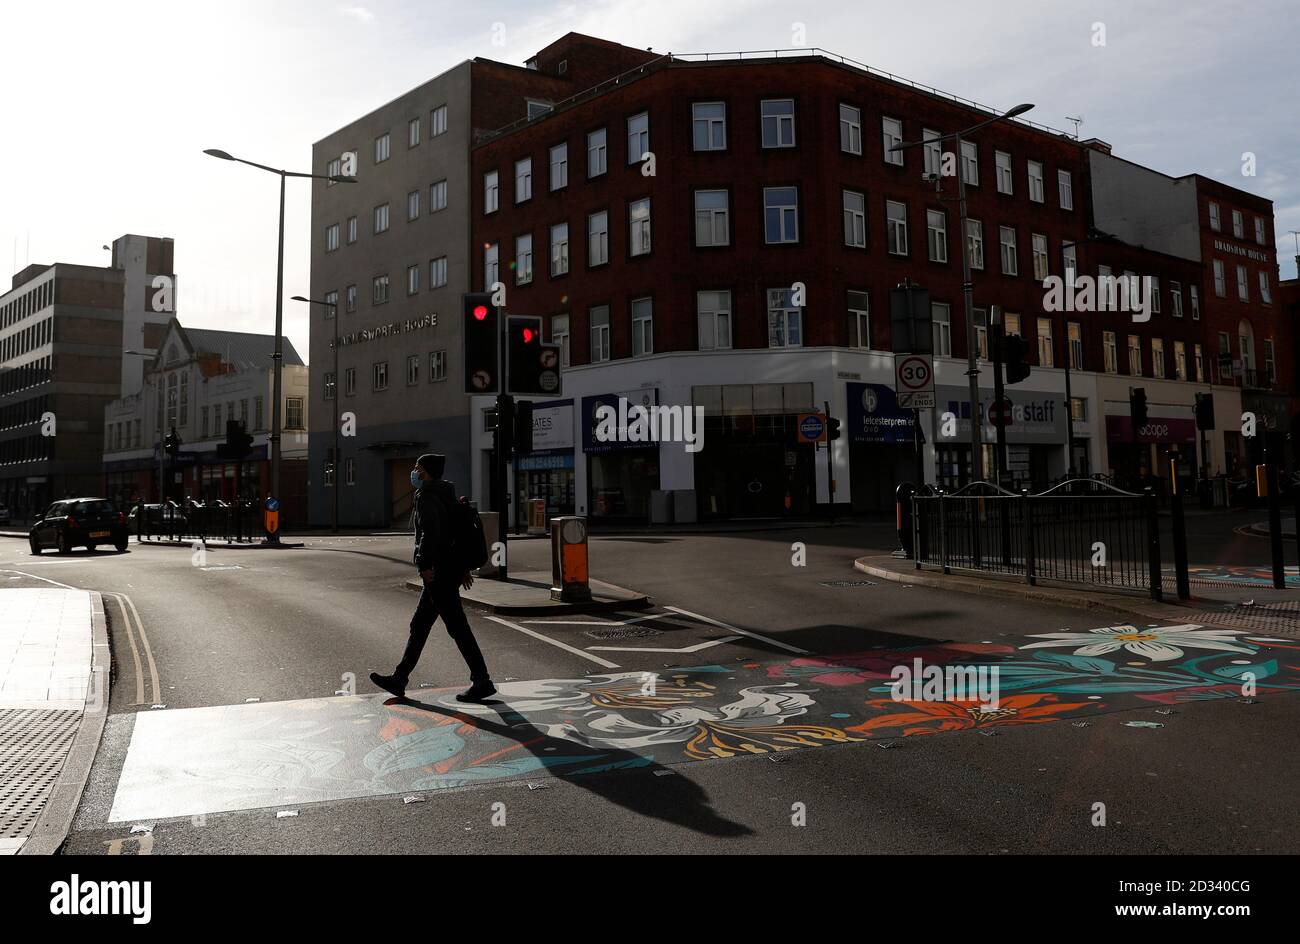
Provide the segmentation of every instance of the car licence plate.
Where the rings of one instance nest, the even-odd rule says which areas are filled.
[[[90,537],[94,538],[107,537],[110,535],[110,531],[98,531],[90,533]]]

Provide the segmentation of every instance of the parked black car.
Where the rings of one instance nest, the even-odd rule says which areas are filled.
[[[83,546],[93,551],[98,545],[112,545],[120,552],[126,552],[128,544],[128,530],[125,516],[115,508],[112,502],[103,498],[77,498],[54,502],[32,526],[29,533],[29,541],[32,555],[40,555],[45,548],[55,547],[61,553],[69,553],[73,547]]]

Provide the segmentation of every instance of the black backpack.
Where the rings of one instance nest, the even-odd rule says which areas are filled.
[[[449,519],[453,536],[450,555],[455,570],[462,573],[482,567],[488,561],[488,549],[481,519],[477,509],[462,495],[459,500],[451,504]]]

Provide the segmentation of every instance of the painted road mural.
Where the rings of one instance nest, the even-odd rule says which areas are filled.
[[[111,823],[429,791],[517,778],[578,777],[599,772],[1006,726],[1095,719],[1103,713],[1208,700],[1266,696],[1300,691],[1300,641],[1194,625],[1137,627],[1124,625],[985,641],[874,649],[837,655],[502,683],[493,703],[466,706],[454,700],[455,689],[416,689],[403,701],[378,694],[139,713],[113,802]],[[895,688],[900,665],[998,674],[998,698],[992,703],[973,690],[957,693]]]

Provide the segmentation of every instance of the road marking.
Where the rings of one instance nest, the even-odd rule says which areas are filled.
[[[608,646],[589,646],[587,650],[639,652],[676,653],[692,653],[739,639],[744,637],[738,635],[729,636],[683,648],[626,647]]]
[[[137,688],[137,700],[134,704],[152,704],[161,701],[161,692],[156,663],[139,613],[130,597],[119,592],[109,594],[116,599],[123,613],[136,670]],[[146,702],[144,687],[144,674],[141,667],[141,655],[137,646],[132,628],[131,615],[134,616],[135,626],[138,630],[149,670],[149,677],[154,698]],[[130,614],[127,613],[127,606],[130,606]]]
[[[524,620],[522,622],[547,625],[579,625],[602,626],[621,626],[648,620],[665,618],[670,615],[666,613],[653,614],[640,616],[620,621],[580,620],[558,620],[550,619],[544,620],[540,619]]]
[[[617,669],[618,665],[549,637],[528,628],[496,616],[490,615],[488,619],[516,630],[539,640],[543,641],[609,669]]]
[[[58,582],[50,579],[16,570],[6,570],[1,572],[16,574],[30,578],[44,581],[66,589],[82,589]]]
[[[807,655],[809,651],[732,625],[727,623],[704,616],[673,606],[667,606],[666,609],[719,627],[735,633],[759,640],[796,654]]]

